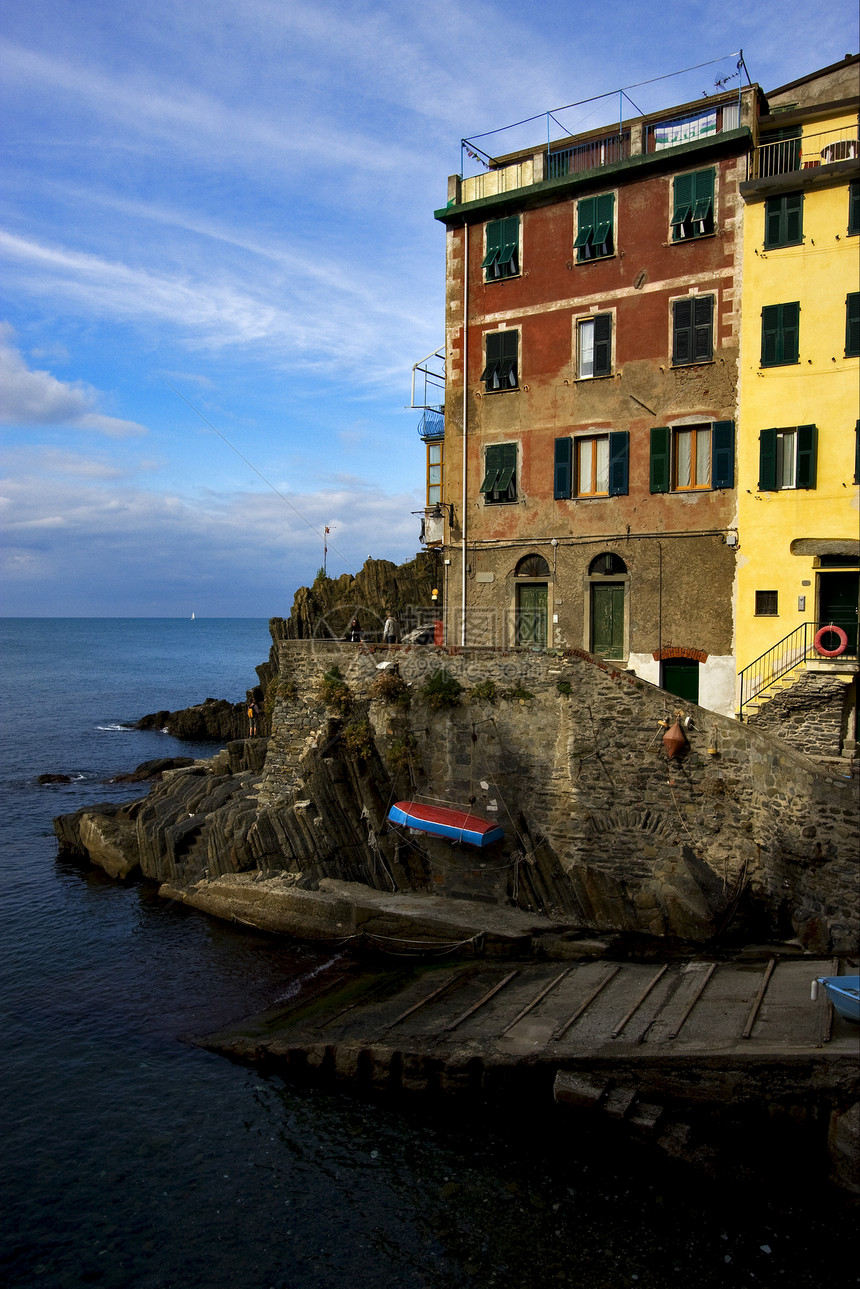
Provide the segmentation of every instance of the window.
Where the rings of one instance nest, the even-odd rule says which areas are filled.
[[[485,337],[486,345],[486,364],[481,377],[487,392],[517,388],[518,384],[518,346],[519,334],[516,330],[487,333]]]
[[[609,484],[609,448],[608,435],[593,437],[579,437],[574,440],[576,469],[575,476],[575,488],[577,496],[608,496]]]
[[[517,501],[516,477],[517,446],[514,442],[487,446],[485,461],[485,474],[480,489],[487,504],[493,504]]]
[[[650,493],[730,488],[734,486],[734,421],[720,421],[711,423],[673,427],[652,427],[650,435]]]
[[[714,199],[715,173],[712,168],[675,177],[673,212],[671,222],[673,241],[677,242],[712,234],[714,230]]]
[[[629,435],[626,430],[597,435],[586,435],[555,439],[554,474],[554,498],[561,499],[627,495],[629,488]]]
[[[672,363],[676,366],[712,361],[713,356],[713,314],[714,298],[710,296],[693,296],[673,302],[673,342]]]
[[[680,490],[710,488],[711,466],[711,427],[708,425],[677,430],[674,435],[674,469],[675,489]]]
[[[793,364],[799,362],[799,318],[800,306],[799,302],[765,306],[762,310],[762,329],[761,366],[771,366]]]
[[[545,558],[539,554],[533,553],[520,558],[515,568],[515,576],[534,578],[550,578],[550,568]]]
[[[585,379],[610,375],[612,364],[612,314],[601,314],[591,318],[579,321],[577,325],[577,379]]]
[[[627,573],[627,566],[623,559],[615,553],[607,552],[594,558],[589,566],[589,576],[619,576]]]
[[[443,471],[444,461],[444,439],[427,443],[427,506],[434,506],[440,503],[442,498]]]
[[[486,252],[482,265],[486,273],[486,282],[519,275],[519,216],[514,216],[486,223]]]
[[[852,181],[849,186],[849,210],[847,231],[849,235],[860,235],[860,181]]]
[[[860,293],[856,292],[846,295],[846,324],[845,357],[860,356]]]
[[[608,257],[614,254],[614,193],[580,199],[576,209],[577,229],[574,247],[577,253],[577,262],[581,263],[592,259]]]
[[[757,590],[755,593],[755,616],[778,616],[778,592],[775,590]]]
[[[767,199],[765,206],[765,233],[764,244],[765,250],[800,244],[803,240],[802,231],[803,193],[794,193]]]
[[[792,489],[814,489],[816,485],[817,431],[815,424],[795,427],[766,429],[760,432],[759,491],[769,491]]]

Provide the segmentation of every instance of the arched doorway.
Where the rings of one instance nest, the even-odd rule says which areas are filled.
[[[546,649],[548,636],[548,608],[550,568],[543,556],[533,553],[519,560],[515,569],[515,643],[519,646]]]
[[[627,566],[621,557],[612,552],[604,552],[593,559],[589,567],[589,613],[590,629],[589,649],[593,654],[609,660],[622,660],[627,654],[625,606],[627,586]]]

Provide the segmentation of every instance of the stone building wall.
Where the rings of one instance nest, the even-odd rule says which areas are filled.
[[[771,732],[790,745],[813,756],[825,758],[836,758],[842,755],[846,741],[853,745],[854,733],[848,722],[856,708],[856,682],[847,677],[808,670],[802,673],[792,684],[764,701],[760,709],[748,718],[748,724],[759,730]]]
[[[743,926],[746,933],[795,935],[808,948],[852,951],[858,942],[858,835],[855,785],[823,772],[811,759],[768,734],[688,703],[580,652],[561,656],[515,651],[419,649],[378,649],[282,640],[271,740],[258,795],[259,809],[250,848],[261,867],[290,870],[301,882],[346,874],[382,888],[413,889],[518,905],[582,925],[705,940]],[[485,853],[394,830],[384,821],[393,800],[414,798],[468,806],[505,824],[506,840]],[[421,694],[427,679],[443,668],[464,687],[456,706],[436,709]],[[346,716],[325,707],[319,680],[336,666],[348,686],[352,708]],[[394,665],[408,687],[409,706],[393,706],[373,695],[375,681]],[[692,718],[686,754],[668,761],[661,737],[678,712]]]

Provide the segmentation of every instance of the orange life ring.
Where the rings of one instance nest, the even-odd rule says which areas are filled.
[[[847,649],[848,639],[846,632],[841,627],[832,624],[819,628],[814,638],[814,649],[822,656],[830,658],[839,656]],[[839,642],[836,649],[825,648],[822,642],[825,636],[835,634]]]

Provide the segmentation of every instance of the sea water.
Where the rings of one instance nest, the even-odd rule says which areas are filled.
[[[240,701],[270,649],[267,623],[254,620],[5,620],[0,620],[0,651],[3,733],[0,874],[0,1068],[3,1112],[0,1277],[9,1286],[309,1289],[451,1289],[463,1285],[511,1289],[728,1289],[735,1286],[831,1289],[860,1283],[850,1256],[849,1220],[841,1205],[829,1210],[798,1174],[792,1187],[716,1186],[614,1139],[578,1143],[575,1132],[558,1133],[527,1105],[499,1120],[440,1106],[369,1104],[343,1093],[292,1087],[278,1077],[231,1063],[194,1046],[191,1040],[294,993],[330,962],[334,951],[249,932],[161,899],[151,884],[113,882],[97,869],[59,857],[50,819],[86,804],[130,799],[139,789],[110,779],[157,755],[210,755],[214,749],[130,728],[141,715],[216,698]],[[67,774],[69,784],[38,785],[42,773]]]

